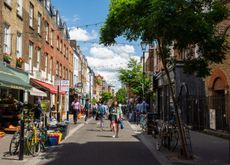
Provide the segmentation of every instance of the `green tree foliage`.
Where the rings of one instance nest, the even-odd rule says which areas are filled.
[[[108,100],[113,98],[112,94],[109,92],[103,92],[101,93],[101,97],[100,101],[107,102],[108,102]]]
[[[140,39],[149,43],[157,41],[160,48],[160,54],[163,59],[167,59],[170,55],[169,46],[172,46],[182,52],[190,46],[193,45],[197,45],[198,49],[197,53],[199,53],[200,57],[195,59],[185,59],[185,70],[190,73],[196,72],[198,76],[203,77],[209,74],[209,64],[214,62],[219,64],[224,58],[224,52],[228,49],[227,44],[225,41],[225,37],[217,29],[217,24],[228,16],[228,11],[224,6],[222,1],[218,0],[111,0],[110,9],[109,14],[105,23],[101,30],[101,35],[100,40],[102,44],[109,45],[114,44],[117,37],[122,35],[131,41]]]
[[[118,102],[123,104],[126,103],[127,92],[126,88],[121,88],[117,91],[116,95],[116,99],[117,97]]]
[[[149,87],[149,83],[150,83],[149,79],[148,79],[145,74],[145,81],[144,81],[143,80],[142,67],[135,59],[131,58],[129,61],[127,69],[120,69],[119,72],[119,78],[122,83],[122,84],[126,85],[127,88],[131,89],[134,94],[137,95],[141,96],[142,94],[142,86],[143,82],[146,82],[145,83],[145,89],[146,91]]]
[[[169,74],[168,64],[170,55],[170,48],[177,49],[181,53],[193,46],[197,46],[197,52],[199,56],[198,58],[187,57],[184,61],[185,65],[185,71],[189,73],[196,73],[197,76],[204,77],[210,73],[209,64],[216,63],[221,63],[225,56],[225,51],[229,49],[226,40],[226,36],[218,30],[217,24],[228,17],[229,11],[226,9],[221,0],[111,0],[109,14],[104,25],[101,30],[100,42],[106,45],[115,44],[117,36],[124,36],[126,39],[131,41],[140,39],[151,44],[157,42],[159,55],[161,59],[170,87],[170,92],[174,103],[177,121],[179,128],[180,140],[182,144],[182,153],[184,157],[189,157],[188,149],[187,149],[185,137],[181,123],[181,118],[178,109],[177,101]],[[138,76],[134,78],[138,80]]]

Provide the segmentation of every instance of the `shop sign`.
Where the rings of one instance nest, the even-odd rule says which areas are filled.
[[[49,100],[41,100],[41,106],[42,110],[43,110],[47,112],[48,112],[50,104]]]
[[[69,80],[61,80],[61,91],[69,92]]]
[[[216,110],[214,109],[209,109],[210,125],[210,128],[215,130],[216,128]]]

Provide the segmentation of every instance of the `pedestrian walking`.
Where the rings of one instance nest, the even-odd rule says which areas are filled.
[[[85,119],[85,123],[87,124],[88,123],[87,120],[89,115],[89,111],[90,107],[89,100],[90,99],[86,98],[85,107],[84,105]]]
[[[99,102],[98,110],[99,124],[100,122],[99,126],[101,129],[102,131],[104,127],[104,118],[106,113],[105,108],[103,104],[103,102],[101,102],[100,104]]]
[[[122,119],[122,112],[120,107],[119,106],[117,101],[115,100],[114,100],[110,108],[110,113],[112,126],[112,130],[114,134],[112,137],[114,138],[118,138],[119,128],[119,121],[123,120]]]
[[[97,104],[95,102],[92,107],[92,112],[93,118],[95,118],[97,113]]]
[[[74,124],[77,124],[77,120],[78,114],[80,110],[81,107],[80,104],[79,100],[76,96],[75,98],[71,105],[73,110],[73,114]]]

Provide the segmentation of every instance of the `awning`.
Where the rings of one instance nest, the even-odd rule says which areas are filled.
[[[47,97],[47,94],[44,92],[34,87],[32,87],[29,91],[30,95],[35,96]]]
[[[0,62],[0,86],[6,87],[9,88],[24,90],[26,89],[30,89],[32,87],[27,82],[22,80],[18,75],[13,72],[13,70],[6,66],[5,65],[4,63]]]
[[[58,92],[57,93],[57,88],[51,84],[46,83],[38,80],[37,79],[33,79],[31,78],[32,83],[34,83],[40,87],[41,87],[47,90],[51,93],[53,94],[57,94]],[[65,94],[65,92],[59,91],[59,94]]]

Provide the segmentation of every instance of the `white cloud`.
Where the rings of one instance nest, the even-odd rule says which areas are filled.
[[[134,55],[135,54],[135,50],[133,46],[129,45],[118,45],[109,47],[105,47],[101,45],[95,44],[90,48],[89,52],[89,56],[87,56],[87,59],[90,67],[97,73],[101,74],[109,84],[111,84],[115,86],[115,88],[120,88],[121,85],[118,79],[118,70],[121,68],[127,68],[127,66],[128,62],[131,57],[134,58],[139,59],[139,57]]]
[[[69,31],[71,39],[79,41],[87,41],[92,40],[97,38],[98,36],[97,32],[93,30],[90,32],[87,31],[81,28],[73,27],[71,28],[70,29],[70,33]]]

